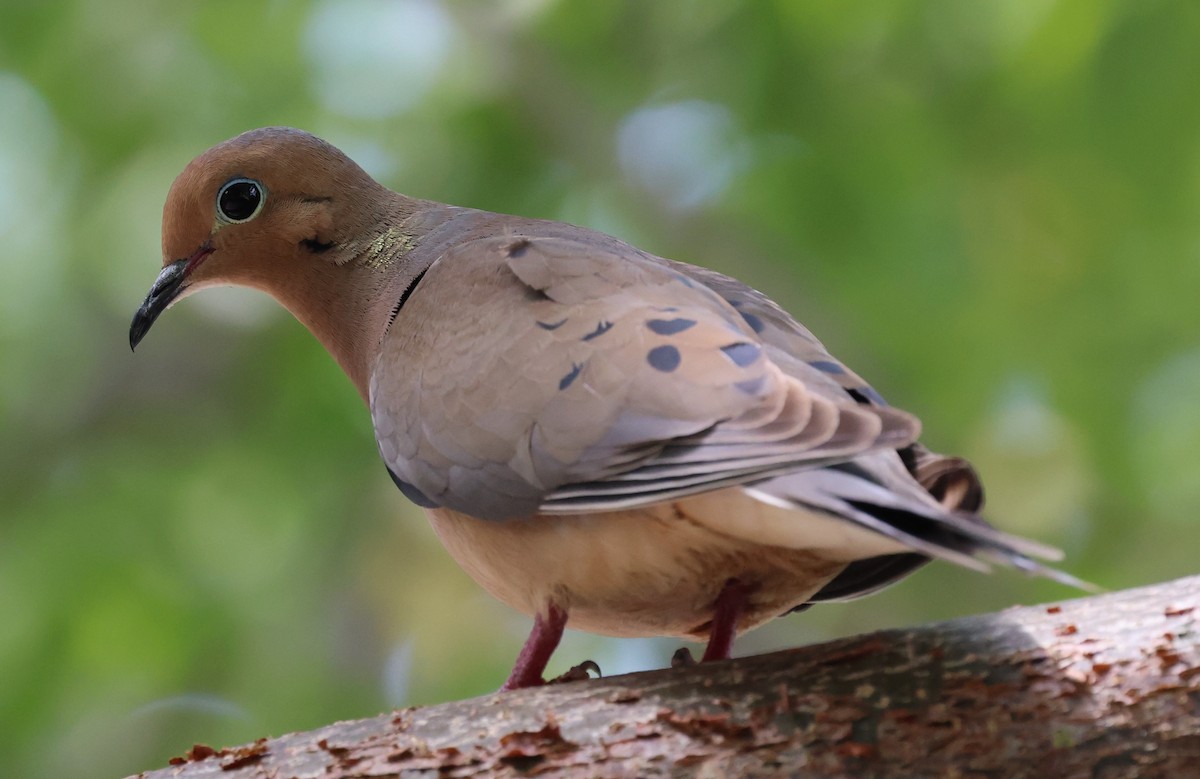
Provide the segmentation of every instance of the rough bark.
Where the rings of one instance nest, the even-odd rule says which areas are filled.
[[[904,630],[886,631],[759,657],[512,692],[383,715],[215,752],[197,746],[177,765],[142,775],[147,779],[331,777],[599,776],[1016,777],[1200,777],[1200,576],[1048,606],[1029,607]]]

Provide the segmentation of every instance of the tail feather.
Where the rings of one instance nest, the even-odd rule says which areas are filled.
[[[989,571],[992,564],[1006,566],[1091,592],[1098,588],[1039,560],[1057,561],[1063,558],[1061,550],[1035,541],[999,531],[968,508],[982,504],[982,490],[966,462],[919,453],[917,461],[925,466],[912,475],[895,453],[885,452],[842,464],[787,474],[754,484],[747,490],[759,500],[781,507],[789,505],[835,516],[879,533],[910,549],[911,553],[885,555],[855,562],[814,596],[812,601],[849,599],[871,593],[911,573],[931,558],[943,559],[974,570]]]

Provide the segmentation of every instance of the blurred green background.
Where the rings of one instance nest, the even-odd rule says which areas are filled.
[[[965,2],[436,2],[38,2],[6,0],[0,18],[0,774],[25,777],[117,776],[160,765],[195,742],[231,744],[403,706],[485,694],[503,681],[530,623],[484,595],[443,553],[421,515],[394,490],[376,454],[368,416],[349,382],[311,336],[264,296],[230,289],[200,294],[166,314],[134,357],[127,348],[127,324],[158,270],[160,207],[174,175],[202,149],[253,126],[288,123],[326,136],[388,185],[416,196],[599,227],[664,255],[718,268],[771,293],[895,403],[922,416],[930,446],[972,457],[989,487],[989,516],[1002,526],[1064,547],[1070,571],[1114,589],[1196,572],[1200,529],[1200,5],[1156,0]],[[988,577],[937,564],[882,595],[777,621],[738,643],[743,654],[1075,594],[1007,571]],[[550,670],[592,657],[609,673],[665,666],[676,641],[618,641],[571,633]]]

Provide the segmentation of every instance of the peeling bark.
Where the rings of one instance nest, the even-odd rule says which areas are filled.
[[[145,779],[196,779],[523,776],[555,777],[772,776],[843,777],[1097,777],[1200,777],[1200,576],[1168,583],[1046,606],[1030,607],[903,630],[892,630],[752,658],[497,694],[475,699],[401,711],[224,750],[195,747],[178,765],[139,775]]]

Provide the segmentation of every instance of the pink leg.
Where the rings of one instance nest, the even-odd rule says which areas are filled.
[[[701,662],[729,659],[739,620],[755,587],[743,583],[736,579],[729,579],[715,601],[710,638]]]
[[[517,659],[513,671],[500,690],[510,690],[544,685],[543,673],[553,653],[560,641],[567,621],[567,612],[552,602],[545,617],[540,614],[536,616],[533,628]]]

